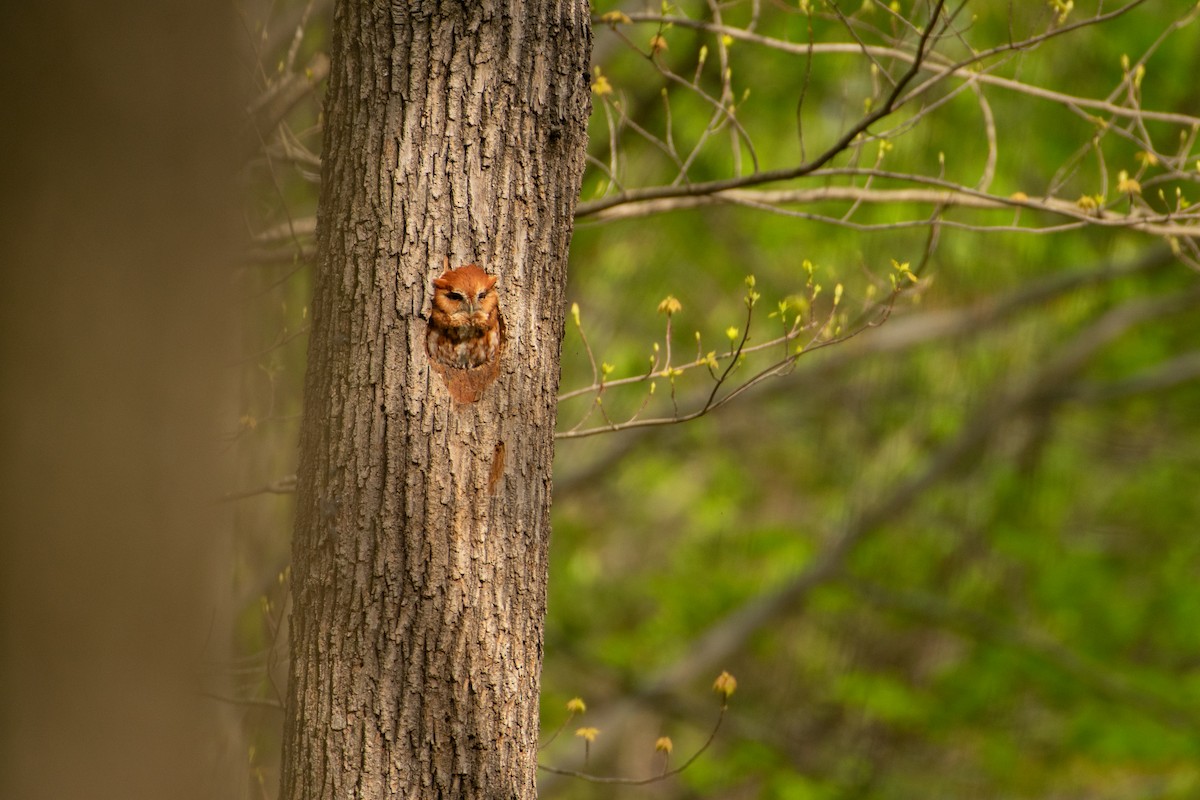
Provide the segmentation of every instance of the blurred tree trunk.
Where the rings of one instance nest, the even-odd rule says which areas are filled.
[[[567,253],[586,140],[590,30],[586,0],[392,3],[343,1],[335,10],[314,294],[293,552],[292,664],[286,714],[282,790],[283,798],[466,797],[525,798],[536,795],[535,767],[554,426]],[[474,405],[457,404],[431,369],[423,345],[432,281],[448,256],[453,265],[475,262],[496,276],[509,339],[498,379]]]
[[[218,424],[234,417],[225,402],[230,354],[226,333],[237,159],[230,134],[237,126],[236,50],[230,9],[219,4],[174,4],[137,0],[100,4],[69,0],[63,3],[14,3],[0,8],[4,85],[5,156],[0,163],[0,466],[0,797],[27,800],[228,797],[234,783],[214,758],[230,730],[221,727],[224,710],[196,693],[198,667],[227,662],[228,511],[213,505],[222,490]]]

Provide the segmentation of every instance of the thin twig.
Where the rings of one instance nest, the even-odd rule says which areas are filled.
[[[538,764],[538,769],[554,774],[581,779],[590,782],[604,784],[635,785],[645,785],[661,781],[681,773],[691,766],[700,756],[708,750],[713,743],[720,729],[726,710],[726,706],[722,705],[719,715],[713,728],[704,744],[689,758],[680,766],[651,777],[638,779],[609,776],[600,776],[577,770],[564,769]]]

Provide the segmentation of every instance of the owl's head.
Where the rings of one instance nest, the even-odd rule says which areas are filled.
[[[447,323],[456,326],[485,325],[498,306],[498,297],[494,287],[499,278],[488,274],[476,264],[468,264],[445,272],[433,281],[434,293],[433,303],[434,311],[445,315]]]

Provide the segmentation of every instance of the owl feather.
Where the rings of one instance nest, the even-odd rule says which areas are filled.
[[[498,279],[474,264],[468,264],[445,272],[433,281],[434,296],[426,334],[426,350],[434,368],[444,379],[452,397],[460,403],[475,403],[485,390],[498,376],[500,359],[505,343],[504,321],[499,308],[499,298],[495,288]]]

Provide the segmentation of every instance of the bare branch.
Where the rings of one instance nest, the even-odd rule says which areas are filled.
[[[658,782],[682,773],[689,767],[705,752],[711,747],[720,729],[727,707],[723,705],[716,721],[708,737],[701,747],[695,752],[681,765],[651,777],[638,779],[634,778],[599,776],[577,770],[559,768],[546,765],[538,764],[538,769],[553,774],[581,779],[592,783],[624,785],[646,785]]]
[[[713,358],[724,359],[728,362],[723,372],[714,378],[714,384],[701,406],[681,414],[672,393],[673,413],[670,417],[638,418],[649,399],[649,393],[638,412],[620,423],[606,418],[606,425],[592,428],[581,428],[581,424],[556,434],[556,439],[573,439],[632,429],[678,424],[703,417],[731,402],[752,388],[769,379],[789,372],[800,358],[824,348],[846,342],[868,329],[879,326],[887,319],[897,293],[893,292],[886,302],[872,309],[878,315],[845,334],[829,336],[825,333],[838,310],[835,304],[825,319],[802,326],[797,323],[782,335],[762,344],[747,347],[751,319],[749,315],[737,347],[727,355]],[[718,394],[745,354],[786,346],[807,331],[813,331],[812,338],[797,350],[771,363],[737,385],[724,395]],[[651,378],[665,378],[673,382],[675,376],[686,370],[711,366],[712,359],[701,358],[677,368],[666,365],[645,376],[615,380],[598,387],[593,386],[560,395],[559,401],[613,386],[644,382]]]
[[[316,234],[316,216],[309,216],[292,219],[256,234],[251,238],[254,244],[260,246],[268,246],[283,242],[293,241],[301,237],[310,237]]]
[[[283,707],[282,703],[277,700],[272,699],[254,698],[249,697],[245,698],[230,697],[207,691],[202,691],[198,693],[202,696],[232,705],[242,706],[261,707],[282,711]]]
[[[807,176],[849,147],[852,141],[876,122],[951,77],[964,77],[979,99],[989,135],[989,152],[994,160],[994,122],[977,84],[991,85],[1050,101],[1071,109],[1128,119],[1141,126],[1146,121],[1167,122],[1190,127],[1200,124],[1200,116],[1149,110],[1136,105],[1119,105],[1111,98],[1101,100],[1078,97],[972,69],[978,63],[1002,55],[1025,50],[1053,38],[1116,19],[1142,4],[1145,0],[1134,0],[1119,8],[1021,40],[980,51],[959,62],[951,62],[927,50],[935,21],[941,13],[943,3],[939,2],[915,50],[869,45],[862,42],[824,44],[787,42],[715,22],[696,21],[680,17],[648,14],[630,14],[631,20],[675,25],[726,36],[809,58],[820,53],[866,53],[877,65],[882,57],[908,62],[911,66],[882,106],[864,117],[821,156],[796,166],[696,184],[634,188],[607,197],[580,203],[575,211],[580,220],[624,204],[712,194]],[[1192,11],[1183,19],[1175,20],[1151,47],[1151,52],[1169,32],[1187,23],[1196,12]],[[919,70],[934,73],[904,95],[904,89]],[[986,166],[980,186],[985,189],[990,183],[992,168]],[[1147,149],[1153,152],[1145,132]]]
[[[248,110],[251,125],[252,149],[257,150],[270,138],[273,131],[293,108],[310,94],[328,76],[330,64],[328,56],[318,52],[309,62],[304,72],[288,74],[253,103]]]
[[[937,0],[914,53],[910,55],[911,65],[879,108],[866,115],[850,128],[824,152],[809,162],[793,167],[760,172],[746,177],[717,180],[681,187],[651,187],[629,190],[619,195],[578,204],[575,217],[580,218],[626,202],[709,193],[791,179],[809,174],[823,166],[848,147],[858,136],[876,122],[890,115],[897,107],[900,94],[918,73],[924,60],[929,42],[946,1]]]
[[[1107,402],[1135,395],[1161,391],[1200,379],[1200,351],[1193,351],[1171,359],[1166,360],[1144,371],[1120,380],[1103,383],[1079,383],[1069,389],[1071,398],[1085,402]]]
[[[1006,625],[976,610],[954,608],[938,596],[910,591],[901,592],[889,589],[877,584],[844,577],[838,582],[851,588],[870,603],[888,611],[894,611],[989,642],[1024,653],[1045,663],[1083,685],[1095,695],[1136,708],[1148,715],[1185,730],[1200,727],[1200,720],[1181,705],[1176,697],[1165,697],[1141,687],[1107,665],[1090,658],[1043,633],[1031,630],[1027,627],[1017,628]]]
[[[221,497],[221,502],[228,502],[266,494],[291,494],[296,491],[297,479],[295,473],[278,479],[259,488],[227,493]]]
[[[1041,199],[1019,195],[1003,197],[933,177],[868,168],[829,168],[814,172],[814,176],[862,176],[886,178],[939,187],[935,189],[876,189],[852,186],[827,186],[810,189],[762,190],[727,190],[707,194],[642,201],[608,209],[597,214],[593,221],[608,221],[633,218],[723,203],[746,204],[761,208],[839,201],[891,205],[907,203],[986,210],[1029,209],[1071,219],[1080,224],[1072,227],[1094,226],[1130,229],[1159,236],[1200,237],[1200,209],[1190,209],[1181,213],[1151,213],[1144,209],[1134,209],[1126,213],[1102,209],[1085,209],[1077,202],[1051,197]],[[1030,226],[964,225],[958,226],[980,231],[993,230],[1024,230],[1035,232],[1040,229]],[[900,227],[901,223],[893,222],[871,228],[880,229]],[[816,218],[838,222],[836,218],[820,216]]]

